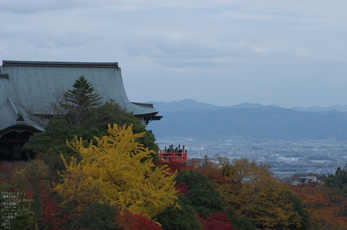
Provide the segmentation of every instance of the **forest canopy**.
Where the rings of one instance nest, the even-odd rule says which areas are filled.
[[[107,102],[103,104],[100,102],[100,98],[98,94],[94,93],[94,89],[90,83],[82,76],[73,84],[74,89],[65,91],[63,99],[54,105],[57,115],[51,118],[45,128],[44,132],[34,134],[24,146],[23,149],[33,150],[36,153],[41,153],[58,156],[62,153],[65,156],[77,156],[79,154],[66,146],[66,140],[70,141],[74,141],[74,136],[80,137],[84,139],[86,145],[96,137],[100,138],[107,134],[108,124],[117,124],[121,126],[125,125],[128,127],[132,124],[134,133],[146,133],[137,139],[138,142],[153,151],[151,155],[154,159],[158,159],[157,155],[158,149],[154,135],[146,130],[146,128],[141,123],[132,113],[128,113],[117,104],[112,101]]]

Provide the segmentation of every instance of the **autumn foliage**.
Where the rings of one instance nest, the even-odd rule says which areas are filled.
[[[306,208],[311,216],[311,225],[310,229],[347,229],[347,202],[346,198],[342,195],[336,193],[336,190],[322,185],[316,182],[312,183],[293,186],[292,185],[292,189],[301,197]]]
[[[4,164],[0,164],[0,190],[8,192],[18,192],[20,199],[33,199],[32,203],[20,203],[26,211],[21,211],[11,223],[17,229],[40,229],[54,230],[59,229],[95,229],[140,230],[174,230],[178,229],[189,230],[250,230],[261,229],[338,230],[347,229],[346,168],[337,170],[336,175],[328,175],[326,184],[313,183],[294,186],[282,185],[271,171],[270,166],[245,159],[230,161],[226,158],[217,157],[213,161],[206,157],[202,160],[192,160],[186,163],[178,162],[154,163],[151,157],[154,153],[135,141],[144,134],[134,134],[131,127],[109,126],[109,134],[88,144],[81,138],[67,143],[80,157],[69,160],[61,156],[66,168],[57,175],[50,177],[54,172],[40,159],[31,160],[22,166]]]
[[[216,186],[218,190],[226,200],[231,208],[235,209],[238,215],[248,217],[258,229],[268,229],[285,228],[292,225],[299,229],[301,218],[298,212],[291,201],[291,195],[287,188],[282,186],[270,170],[270,166],[256,163],[257,162],[250,162],[246,159],[235,160],[232,165],[227,158],[218,158],[222,167],[219,171],[215,167],[209,166],[212,170],[207,174]]]
[[[126,209],[121,216],[120,214],[116,219],[117,222],[122,229],[127,230],[163,230],[161,227],[152,220],[145,214],[144,213],[134,214],[130,212]]]
[[[206,216],[205,218],[201,217],[199,217],[200,222],[202,223],[203,227],[204,230],[217,230],[215,229],[222,230],[236,230],[233,226],[231,222],[229,222],[226,216],[226,214],[220,213],[215,213],[210,216]]]
[[[69,144],[77,152],[84,158],[78,163],[76,158],[72,158],[69,166],[64,159],[67,170],[63,175],[63,181],[54,188],[69,203],[77,204],[79,212],[83,210],[90,204],[94,202],[104,203],[106,201],[122,210],[127,210],[134,214],[138,214],[143,213],[152,218],[164,211],[167,207],[174,206],[179,207],[175,201],[176,197],[175,180],[176,174],[171,175],[168,171],[169,169],[165,166],[155,168],[150,156],[151,151],[136,142],[136,138],[142,137],[143,133],[139,134],[133,134],[131,127],[122,126],[123,128],[114,125],[113,127],[109,126],[109,135],[97,140],[97,145],[90,143],[89,147],[85,149],[82,139],[76,139],[75,143]]]
[[[12,181],[12,174],[14,170],[18,167],[20,167],[16,164],[8,164],[4,162],[3,161],[0,165],[0,183],[4,183],[3,182],[7,183],[11,183]]]

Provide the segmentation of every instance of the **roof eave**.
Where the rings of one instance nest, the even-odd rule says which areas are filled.
[[[3,67],[60,67],[81,68],[118,68],[118,62],[62,62],[42,61],[19,61],[7,60],[3,60]]]

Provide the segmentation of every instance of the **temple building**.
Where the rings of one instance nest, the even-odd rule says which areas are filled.
[[[24,151],[21,149],[32,134],[44,131],[44,120],[56,114],[52,105],[63,98],[64,91],[71,89],[76,80],[83,75],[94,86],[95,92],[102,97],[102,102],[107,102],[112,100],[128,112],[133,112],[136,117],[145,125],[152,120],[158,120],[162,117],[157,115],[158,111],[153,108],[153,104],[130,102],[126,94],[122,79],[121,70],[117,62],[49,62],[25,61],[12,61],[4,60],[0,69],[0,160],[24,160],[30,158],[30,151]]]

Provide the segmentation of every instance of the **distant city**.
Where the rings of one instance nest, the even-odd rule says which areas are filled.
[[[335,173],[337,167],[343,168],[347,163],[347,141],[328,140],[299,140],[295,141],[291,140],[255,139],[234,139],[215,141],[217,140],[210,141],[188,138],[177,138],[173,139],[169,138],[157,139],[160,148],[163,149],[171,144],[177,145],[179,144],[184,145],[188,152],[188,158],[203,158],[207,154],[208,158],[212,158],[218,154],[223,157],[227,157],[231,160],[237,158],[246,158],[250,160],[254,160],[258,163],[270,164],[274,174],[281,178],[289,177],[295,174],[305,174],[309,173],[322,174],[326,175]]]
[[[306,174],[310,173],[321,174],[334,174],[338,166],[342,168],[347,164],[347,106],[333,106],[325,108],[314,106],[308,108],[298,107],[287,109],[267,105],[244,103],[236,106],[220,107],[188,99],[176,102],[152,102],[164,117],[159,121],[151,123],[147,126],[155,135],[160,148],[163,149],[171,144],[185,146],[188,152],[188,158],[202,158],[207,154],[211,159],[217,154],[223,157],[227,157],[231,160],[237,158],[246,158],[257,162],[271,165],[274,173],[281,178],[289,177],[296,174]]]

